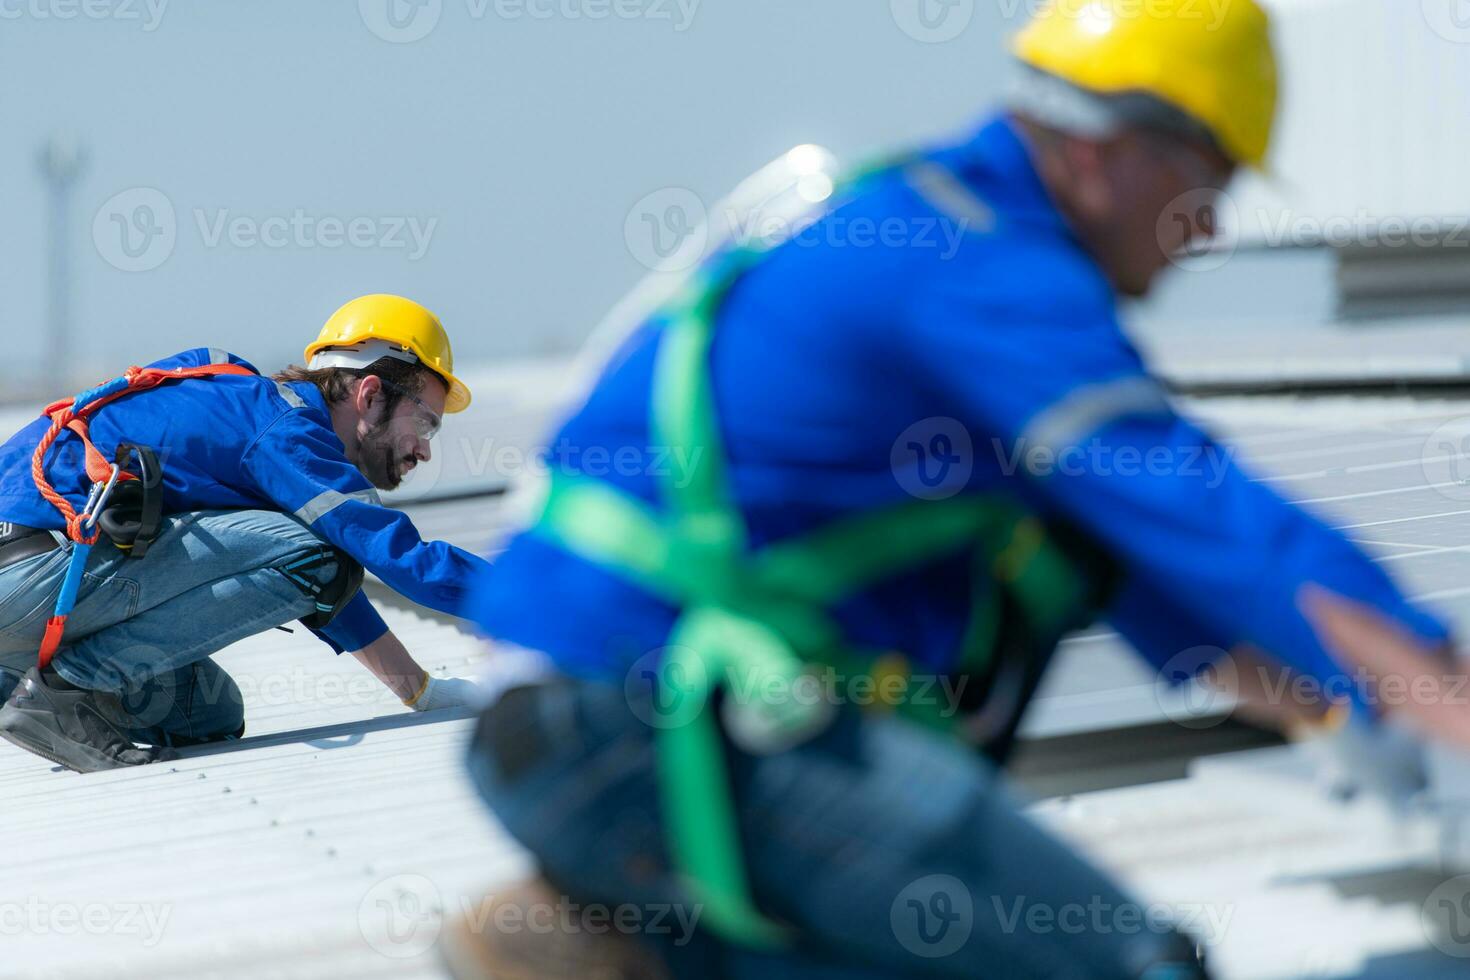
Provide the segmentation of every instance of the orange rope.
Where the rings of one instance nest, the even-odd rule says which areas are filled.
[[[45,476],[44,467],[45,454],[58,436],[74,418],[70,406],[52,416],[52,424],[39,443],[33,456],[31,469],[34,482],[42,496],[60,512],[65,521],[67,535],[72,541],[82,544],[95,544],[100,535],[100,530],[95,530],[89,537],[82,532],[82,516],[78,515],[68,500],[58,492]]]
[[[63,495],[57,491],[45,476],[45,456],[63,430],[70,429],[81,439],[85,450],[87,473],[94,483],[104,481],[109,474],[110,465],[89,439],[87,418],[100,408],[130,394],[151,389],[167,381],[224,375],[255,376],[248,368],[233,363],[167,370],[130,367],[122,376],[128,380],[128,387],[85,405],[80,416],[75,413],[76,398],[64,399],[47,406],[43,413],[51,418],[52,424],[37,446],[32,458],[31,472],[38,491],[64,518],[68,537],[77,544],[93,545],[99,539],[100,531],[96,527],[90,535],[83,534],[83,518]],[[131,473],[119,473],[119,480],[136,479]]]
[[[51,419],[51,425],[38,444],[32,459],[31,472],[38,491],[64,518],[68,537],[79,546],[72,556],[72,563],[85,562],[87,549],[100,539],[100,527],[95,526],[90,536],[83,533],[84,517],[78,514],[67,499],[55,489],[45,475],[45,456],[63,430],[70,430],[81,439],[85,452],[85,470],[94,487],[112,477],[113,466],[96,448],[90,439],[87,418],[103,406],[130,394],[151,389],[170,380],[215,377],[222,375],[255,376],[254,372],[240,365],[231,364],[213,365],[167,370],[131,367],[122,376],[102,387],[114,385],[121,379],[128,383],[112,393],[89,402],[77,412],[77,398],[58,401],[46,407],[43,414]],[[46,668],[60,647],[70,609],[61,607],[63,599],[58,599],[58,610],[48,619],[38,658],[39,668]],[[119,471],[118,480],[137,479],[133,475]]]

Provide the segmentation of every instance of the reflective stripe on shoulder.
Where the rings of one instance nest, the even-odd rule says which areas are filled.
[[[993,229],[996,217],[991,207],[948,168],[934,162],[920,161],[904,168],[905,180],[929,205],[964,231],[982,233]]]
[[[280,382],[275,382],[276,389],[278,393],[292,408],[303,409],[307,407],[306,402],[292,389],[287,384]]]
[[[220,348],[208,348],[209,364],[214,365],[229,364],[231,362],[229,353]]]
[[[374,488],[348,493],[332,490],[324,491],[313,498],[295,512],[294,516],[306,524],[310,525],[343,504],[353,500],[381,506],[381,498]]]
[[[1145,415],[1173,415],[1172,407],[1157,381],[1146,376],[1131,376],[1112,381],[1079,387],[1035,416],[1024,429],[1020,444],[1029,459],[1032,447],[1040,446],[1059,451],[1075,445],[1107,424],[1123,417]]]

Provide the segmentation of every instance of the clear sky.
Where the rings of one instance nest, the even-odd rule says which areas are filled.
[[[883,147],[966,128],[993,103],[1010,71],[1003,45],[1037,0],[117,0],[0,0],[0,208],[8,232],[0,238],[0,311],[6,338],[0,385],[36,380],[46,348],[46,198],[38,160],[43,143],[61,133],[86,149],[69,228],[75,367],[83,380],[189,346],[226,346],[270,369],[295,356],[339,302],[363,292],[397,291],[421,299],[444,317],[462,361],[568,349],[642,275],[651,259],[646,214],[678,231],[669,200],[712,202],[744,175],[796,144],[815,141],[854,161]]]
[[[645,271],[624,230],[637,202],[665,187],[681,187],[711,201],[749,171],[799,142],[821,142],[846,155],[966,125],[997,91],[1004,69],[1000,41],[1026,3],[935,5],[938,33],[904,3],[822,0],[170,0],[0,0],[0,205],[8,229],[0,244],[6,287],[0,294],[7,344],[0,381],[33,375],[44,351],[46,206],[37,157],[50,134],[70,134],[84,145],[88,161],[75,189],[71,231],[77,356],[101,370],[196,344],[228,346],[269,367],[292,356],[339,302],[364,291],[396,291],[420,298],[443,315],[462,359],[567,348]]]

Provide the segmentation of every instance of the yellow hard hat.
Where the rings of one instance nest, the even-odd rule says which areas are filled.
[[[1230,0],[1218,7],[1191,0],[1050,0],[1015,38],[1012,51],[1024,63],[1088,91],[1105,94],[1146,93],[1186,113],[1210,132],[1222,150],[1236,161],[1259,169],[1264,166],[1276,111],[1278,79],[1268,17],[1254,0]]]
[[[438,318],[425,307],[404,297],[386,294],[373,294],[351,300],[331,315],[315,341],[306,348],[304,355],[308,368],[335,367],[365,367],[384,355],[419,362],[443,379],[448,389],[445,412],[452,413],[463,411],[472,401],[468,387],[453,374],[453,355],[447,336]]]

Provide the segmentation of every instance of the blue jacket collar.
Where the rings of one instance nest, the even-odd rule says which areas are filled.
[[[316,410],[330,418],[330,414],[326,402],[319,389],[315,384],[305,381],[292,381],[284,383],[306,403],[308,407]]]
[[[962,176],[982,196],[1011,216],[1027,222],[1053,226],[1072,238],[1070,228],[1049,194],[1033,163],[1030,149],[1016,123],[1004,114],[996,114],[986,119],[969,140],[954,147],[952,159]]]

